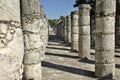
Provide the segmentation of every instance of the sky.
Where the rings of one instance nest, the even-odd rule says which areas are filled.
[[[45,13],[46,13],[48,19],[59,19],[60,16],[65,16],[70,14],[72,10],[73,12],[76,8],[73,7],[73,5],[74,5],[76,0],[40,0],[40,3],[43,5]]]

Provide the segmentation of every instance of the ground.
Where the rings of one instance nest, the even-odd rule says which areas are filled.
[[[94,57],[95,50],[91,49],[91,51],[90,60],[82,60],[78,57],[78,53],[74,52],[71,51],[70,46],[67,46],[67,45],[62,42],[64,41],[59,40],[56,36],[52,35],[50,37],[50,42],[49,40],[46,52],[46,56],[42,62],[42,77],[43,79],[41,80],[111,80],[109,79],[100,79],[96,78],[94,68],[95,70],[95,64],[94,66],[95,62]],[[120,80],[120,60],[118,60],[120,57],[120,49],[116,49],[115,62],[116,60],[116,79],[114,80]]]

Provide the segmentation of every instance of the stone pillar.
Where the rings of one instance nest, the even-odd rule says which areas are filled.
[[[80,4],[79,7],[79,57],[82,58],[89,58],[90,54],[90,9],[91,9],[90,5],[86,4]]]
[[[110,78],[110,80],[112,80],[113,76],[114,78],[115,70],[114,56],[115,46],[115,21],[116,5],[116,0],[97,0],[96,3],[96,34],[95,49],[96,47],[95,56],[95,73],[97,77],[103,77]]]
[[[79,36],[79,29],[78,22],[79,18],[78,11],[73,11],[75,12],[71,12],[71,50],[74,51],[78,51],[78,46],[79,42],[78,44]]]
[[[64,28],[63,19],[61,19],[61,37],[63,41],[64,39]]]
[[[24,59],[23,64],[24,62],[24,70],[23,77],[24,75],[24,80],[41,80],[41,69],[40,54],[40,24],[39,26],[40,22],[39,24],[40,20],[39,22],[40,16],[39,1],[40,0],[21,0],[21,7],[22,23],[24,35],[25,52]]]
[[[66,23],[68,22],[66,22],[67,20],[65,16],[64,21],[64,41],[66,44],[67,40],[67,27]]]
[[[0,80],[21,80],[22,78],[22,74],[23,68],[22,64],[24,52],[23,35],[22,30],[20,18],[20,4],[19,0],[0,0],[0,62],[1,60],[0,65]]]
[[[45,45],[46,43],[45,49],[46,51],[46,47],[48,42],[48,28],[49,24],[46,16],[45,17]]]
[[[66,22],[67,28],[67,44],[70,45],[71,43],[71,16],[69,16],[71,15],[67,16],[67,24]]]
[[[46,27],[46,21],[44,12],[43,7],[44,6],[40,5],[40,55],[42,60],[43,60],[45,56],[46,42],[46,32],[47,34]]]

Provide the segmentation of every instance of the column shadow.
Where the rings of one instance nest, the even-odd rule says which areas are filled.
[[[120,68],[120,64],[115,64],[116,69],[117,68]]]
[[[76,59],[80,57],[76,56],[75,56],[63,54],[52,53],[46,52],[45,54],[47,55],[56,56],[69,58],[73,58]]]
[[[48,45],[57,46],[66,46],[66,44],[56,44],[48,43]]]
[[[47,67],[59,70],[71,73],[75,74],[89,77],[96,78],[95,75],[96,74],[92,71],[85,70],[81,69],[74,68],[74,67],[65,66],[61,65],[48,62],[44,61],[42,61],[42,65],[43,67]]]
[[[70,51],[70,49],[61,48],[53,47],[47,47],[45,48],[53,49],[64,50]]]
[[[116,52],[115,56],[116,58],[120,58],[120,55],[120,53],[117,53]],[[95,55],[95,53],[90,53],[91,55]],[[117,54],[118,54],[119,54],[118,56]]]
[[[95,64],[95,61],[94,60],[90,60],[86,58],[84,58],[77,61],[84,63]]]

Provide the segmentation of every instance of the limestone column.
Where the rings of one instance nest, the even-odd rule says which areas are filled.
[[[46,25],[45,20],[46,22],[45,18],[44,9],[43,11],[43,7],[44,6],[40,5],[40,55],[42,60],[43,60],[45,56],[46,42],[46,37],[45,39],[47,31],[46,30]]]
[[[63,34],[64,36],[64,31],[63,20],[61,18],[61,27],[60,25],[61,29],[61,39],[63,40],[64,39]]]
[[[78,22],[79,18],[78,11],[73,11],[75,12],[71,12],[71,50],[74,51],[78,51],[78,46],[79,42],[78,44],[79,36],[79,29]]]
[[[70,45],[71,43],[71,16],[69,16],[71,15],[67,16],[67,24],[66,22],[67,28],[67,44]]]
[[[48,39],[48,21],[46,16],[44,12],[44,34],[45,32],[44,37],[45,37],[44,40],[44,46],[45,44],[44,49],[44,55],[46,50]]]
[[[91,9],[90,5],[86,4],[80,4],[79,7],[79,57],[82,58],[89,58],[90,54],[90,9]]]
[[[64,17],[64,41],[66,44],[67,40],[67,27],[66,22],[67,24],[66,19],[66,17]]]
[[[95,52],[95,73],[97,77],[105,77],[110,79],[111,80],[112,80],[113,76],[114,78],[115,70],[114,54],[115,48],[114,50],[115,46],[115,21],[116,5],[116,0],[97,0],[96,3],[96,39],[95,44],[96,42],[95,47],[96,51]]]
[[[20,18],[20,4],[19,0],[0,0],[0,62],[1,60],[0,65],[0,80],[21,80],[22,78],[22,74],[23,68],[22,64],[24,52],[23,35],[22,30]]]
[[[24,41],[25,49],[24,62],[23,60],[24,66],[24,70],[23,77],[24,75],[24,80],[41,80],[41,69],[40,54],[40,24],[39,26],[40,22],[39,24],[40,20],[39,22],[40,16],[39,1],[40,0],[21,0],[21,7],[22,23],[24,35]]]
[[[45,19],[45,45],[46,43],[45,50],[48,42],[48,25],[49,27],[48,21],[46,16]]]

